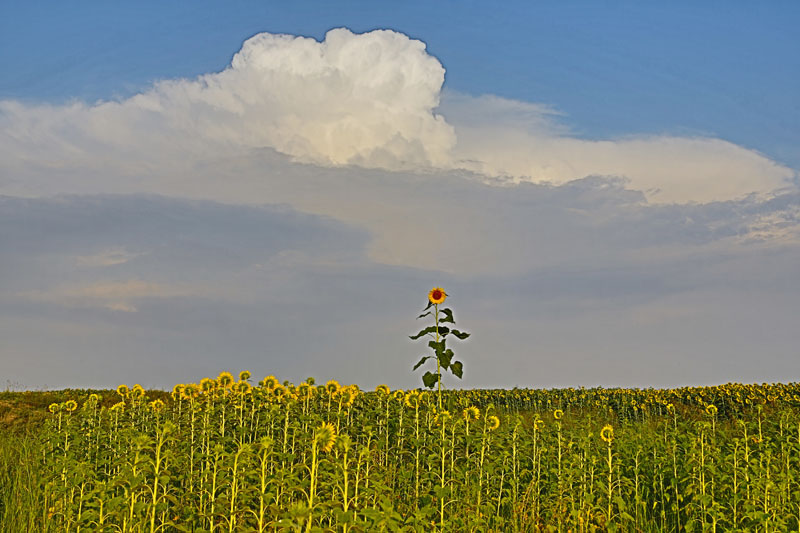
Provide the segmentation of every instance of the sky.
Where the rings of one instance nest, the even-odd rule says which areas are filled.
[[[800,376],[800,267],[800,44],[798,3],[506,2],[501,6],[475,2],[354,3],[146,2],[0,5],[0,360],[0,386],[16,389],[111,387],[124,383],[165,388],[228,370],[297,381],[305,379],[410,388],[422,382],[411,370],[426,348],[408,337],[426,324],[416,319],[432,286],[445,287],[459,328],[473,335],[452,345],[464,368],[463,381],[446,375],[446,387],[682,386],[742,382],[796,382]]]

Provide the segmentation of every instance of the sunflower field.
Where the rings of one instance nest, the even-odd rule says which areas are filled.
[[[639,389],[481,390],[443,391],[440,409],[435,392],[379,388],[368,392],[331,381],[320,387],[310,379],[296,386],[269,376],[252,386],[248,371],[235,377],[225,371],[216,378],[176,386],[170,395],[127,386],[101,394],[71,390],[71,397],[42,409],[40,424],[0,434],[0,523],[7,532],[134,532],[485,531],[512,532],[557,531],[797,531],[800,526],[800,384],[740,385],[665,390]]]

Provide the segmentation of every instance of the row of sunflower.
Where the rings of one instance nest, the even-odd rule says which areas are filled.
[[[38,475],[0,491],[4,520],[17,531],[434,531],[696,531],[797,530],[800,519],[800,422],[796,385],[726,386],[667,390],[601,389],[443,391],[441,409],[435,392],[391,390],[385,384],[370,393],[332,381],[317,386],[311,379],[296,386],[270,376],[253,385],[248,371],[236,377],[225,371],[216,378],[176,386],[167,400],[151,399],[141,386],[119,386],[114,399],[93,394],[50,406],[51,417],[19,462]],[[23,507],[10,495],[15,490],[31,495]]]

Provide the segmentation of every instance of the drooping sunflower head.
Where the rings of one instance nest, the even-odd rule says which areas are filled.
[[[444,425],[451,417],[451,413],[447,410],[442,410],[437,413],[434,422],[438,425]]]
[[[468,422],[477,421],[480,417],[480,411],[476,406],[471,406],[464,409],[462,413],[464,419]]]
[[[323,423],[320,427],[315,430],[314,438],[320,449],[323,453],[328,453],[332,450],[336,440],[336,429],[331,423]]]
[[[405,395],[404,391],[401,389],[396,389],[392,394],[392,398],[399,403],[402,403]]]
[[[116,391],[122,398],[126,398],[127,397],[129,393],[129,389],[127,385],[123,384],[122,384],[117,387]]]
[[[53,414],[55,414],[59,412],[61,408],[59,404],[57,403],[51,403],[48,408],[49,412]]]
[[[557,409],[553,412],[553,416],[555,420],[560,420],[563,416],[563,410],[559,409]]]
[[[298,396],[302,399],[306,399],[312,397],[315,391],[315,387],[307,382],[302,382],[297,388]]]
[[[109,410],[113,412],[118,411],[122,411],[125,409],[126,405],[124,401],[120,401],[109,408]]]
[[[73,412],[77,409],[78,405],[76,401],[74,400],[68,400],[64,405],[65,410],[69,412]]]
[[[443,288],[439,287],[435,287],[429,292],[428,297],[430,303],[435,304],[442,304],[445,300],[448,295],[445,292]]]
[[[716,415],[718,411],[717,407],[713,404],[710,404],[706,406],[705,410],[708,415],[713,416],[711,417],[716,416]]]
[[[404,402],[407,407],[411,409],[415,409],[419,407],[419,393],[415,390],[411,390],[406,394],[404,398]]]
[[[222,387],[227,388],[231,387],[234,382],[234,378],[232,374],[228,372],[224,371],[218,375],[217,381]]]
[[[273,394],[276,399],[280,400],[286,397],[288,393],[288,390],[282,384],[278,383],[271,389]]]
[[[544,426],[545,423],[543,419],[542,419],[537,416],[533,422],[533,426],[535,430],[541,430]]]
[[[98,394],[94,393],[91,393],[88,398],[88,402],[93,403],[98,403],[101,399],[101,398]]]
[[[189,400],[196,398],[198,396],[200,388],[195,384],[186,384],[182,391],[182,398]]]
[[[331,395],[335,395],[341,389],[341,385],[335,380],[330,380],[326,383],[325,387],[326,391]]]
[[[136,400],[143,398],[145,394],[144,388],[139,384],[135,384],[133,388],[130,391],[130,397]]]
[[[173,388],[171,395],[173,399],[173,400],[177,401],[183,398],[183,391],[186,385],[182,384],[176,384]]]
[[[389,387],[385,384],[381,384],[376,387],[375,391],[382,397],[387,396],[389,395],[391,391]]]
[[[666,406],[667,411],[671,413],[674,412],[674,406],[672,403],[668,403]]]
[[[206,393],[210,393],[212,391],[216,388],[216,381],[210,378],[206,377],[201,380],[200,385],[202,391]]]
[[[609,444],[612,442],[614,436],[613,427],[610,425],[606,425],[601,429],[600,436],[603,441]]]
[[[494,415],[490,415],[490,416],[486,418],[486,420],[487,426],[490,431],[494,431],[499,428],[500,424],[500,421],[498,417]]]
[[[150,401],[150,406],[153,411],[155,412],[159,412],[163,409],[165,405],[163,401],[161,399],[157,399],[151,402]]]
[[[242,381],[247,381],[251,377],[251,373],[249,371],[245,370],[240,372],[239,376],[239,380]]]
[[[278,379],[274,376],[271,375],[264,378],[259,384],[259,385],[268,390],[272,389],[279,384]]]
[[[352,386],[348,386],[341,389],[341,393],[343,396],[343,402],[347,407],[351,407],[356,399],[358,394],[358,390]]]

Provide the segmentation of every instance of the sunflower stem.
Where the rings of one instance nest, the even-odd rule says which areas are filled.
[[[437,370],[437,378],[438,394],[437,392],[438,406],[440,411],[442,407],[441,400],[441,369],[439,357],[437,352],[436,356]],[[438,304],[434,304],[435,312],[436,341],[437,345],[440,341],[439,330],[439,315]]]

